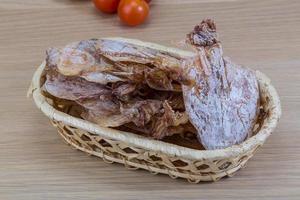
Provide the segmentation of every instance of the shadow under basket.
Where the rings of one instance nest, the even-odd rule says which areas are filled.
[[[68,114],[72,109],[70,105],[60,105],[59,103],[45,97],[41,91],[41,86],[45,64],[44,62],[37,70],[34,75],[29,93],[32,95],[37,106],[51,121],[65,141],[76,148],[89,154],[102,158],[105,162],[112,163],[120,163],[130,169],[144,169],[154,174],[162,173],[167,174],[172,178],[184,178],[193,183],[198,183],[202,181],[216,181],[225,176],[232,176],[235,172],[244,167],[248,160],[254,155],[256,151],[265,141],[275,128],[280,117],[281,113],[280,100],[274,88],[270,83],[270,80],[263,74],[257,71],[257,77],[259,84],[262,107],[262,112],[266,114],[255,134],[242,143],[225,149],[215,150],[198,150],[184,147],[152,139],[139,135],[114,129],[101,127],[95,124]]]

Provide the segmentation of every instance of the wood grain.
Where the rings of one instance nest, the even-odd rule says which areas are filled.
[[[117,199],[209,199],[300,199],[300,125],[299,121],[300,109],[300,77],[299,73],[300,61],[300,2],[296,0],[254,0],[250,1],[240,0],[173,0],[154,0],[151,9],[151,17],[146,24],[135,28],[123,26],[115,15],[106,15],[96,12],[89,0],[26,0],[0,0],[0,109],[0,199]],[[282,101],[283,115],[278,127],[274,133],[245,169],[241,170],[235,177],[210,184],[191,185],[182,180],[173,180],[163,175],[154,176],[144,171],[130,171],[119,165],[109,165],[98,159],[77,151],[64,144],[46,118],[25,95],[34,70],[44,58],[46,47],[58,46],[81,39],[114,36],[132,37],[164,44],[177,44],[194,25],[205,17],[212,17],[216,20],[226,55],[230,55],[235,61],[262,71],[268,75],[279,92]]]

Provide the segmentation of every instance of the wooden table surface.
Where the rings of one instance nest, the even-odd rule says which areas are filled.
[[[0,200],[13,199],[117,199],[211,199],[300,199],[300,95],[300,0],[252,0],[153,0],[150,18],[146,24],[135,28],[129,28],[120,24],[117,17],[96,12],[89,0],[0,0],[0,131]],[[118,164],[110,165],[95,157],[88,156],[67,146],[58,135],[47,119],[34,105],[32,100],[25,97],[33,72],[45,57],[45,50],[49,47],[62,45],[83,39],[110,36],[132,37],[164,44],[174,45],[184,38],[186,33],[197,23],[208,16],[215,19],[223,43],[225,54],[231,56],[235,61],[262,71],[271,78],[281,97],[282,102],[283,116],[276,130],[266,143],[249,162],[246,168],[239,171],[235,177],[224,179],[218,182],[194,185],[182,180],[174,180],[164,175],[154,176],[143,170],[130,171]]]

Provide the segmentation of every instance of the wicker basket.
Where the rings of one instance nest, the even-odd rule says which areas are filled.
[[[242,144],[219,150],[197,150],[151,139],[131,133],[108,128],[101,127],[97,125],[79,118],[74,117],[68,114],[72,111],[72,106],[63,105],[44,96],[41,91],[41,84],[43,80],[43,71],[45,64],[44,62],[35,72],[29,92],[32,95],[37,106],[51,121],[65,141],[76,148],[89,154],[102,158],[105,162],[112,163],[121,163],[130,169],[137,169],[139,168],[147,170],[154,174],[160,173],[167,174],[172,178],[184,178],[193,183],[198,183],[201,181],[216,181],[225,176],[231,176],[238,170],[245,166],[246,163],[271,134],[276,126],[281,114],[280,100],[274,88],[270,83],[270,81],[264,74],[257,72],[263,109],[266,114],[259,129],[256,134],[245,141]],[[182,52],[179,50],[163,47],[159,45],[148,43],[142,43],[152,48],[163,48],[169,51]]]

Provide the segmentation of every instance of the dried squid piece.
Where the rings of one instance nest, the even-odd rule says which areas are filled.
[[[87,110],[91,111],[95,114],[92,115],[102,116],[104,117],[109,116],[114,114],[119,113],[120,106],[119,102],[114,100],[111,94],[108,95],[100,95],[96,97],[92,98],[88,98],[76,100],[76,102]]]
[[[123,115],[127,117],[132,122],[137,126],[140,127],[145,126],[151,119],[154,115],[160,112],[162,106],[162,102],[158,100],[140,100],[142,101],[137,101],[133,103],[129,103],[122,105],[120,110],[122,114]]]
[[[190,84],[190,80],[186,77],[183,70],[180,65],[181,60],[182,59],[168,52],[156,50],[150,48],[121,41],[111,40],[107,39],[105,40],[99,40],[99,53],[113,61],[119,63],[136,63],[134,64],[140,67],[150,65],[153,70],[147,70],[145,67],[143,72],[147,74],[152,73],[155,75],[163,76],[165,83],[164,87],[158,87],[162,84],[157,85],[157,81],[153,83],[146,78],[148,84],[155,89],[162,90],[167,90],[168,87],[172,91],[181,91],[180,83],[181,84]],[[173,81],[177,81],[179,84],[169,84]],[[130,79],[134,81],[136,78]]]
[[[146,64],[150,64],[154,65],[159,68],[163,69],[168,67],[173,68],[180,68],[180,57],[169,52],[161,50],[155,49],[132,43],[124,41],[119,40],[105,39],[99,39],[98,42],[98,48],[100,53],[111,60],[117,62],[131,62],[133,61],[137,63]],[[157,63],[160,66],[156,66]]]
[[[143,64],[154,63],[154,61],[157,57],[158,51],[145,47],[137,45],[134,45],[126,42],[114,40],[104,39],[98,41],[99,46],[99,53],[103,54],[106,57],[116,62],[125,61],[130,62],[135,61],[135,62]]]
[[[177,57],[167,52],[156,50],[146,47],[134,44],[127,43],[122,41],[118,41],[106,39],[103,40],[91,39],[68,45],[61,49],[52,48],[47,51],[47,66],[54,68],[63,75],[68,76],[79,76],[91,82],[99,83],[104,85],[108,83],[113,83],[123,81],[129,81],[137,83],[142,83],[146,78],[150,87],[154,87],[155,89],[166,90],[170,88],[171,91],[181,91],[180,84],[189,84],[189,80],[185,75],[180,65],[180,58]],[[158,71],[164,78],[164,85],[158,84],[152,77],[150,73],[157,75]],[[149,79],[145,76],[149,74]],[[172,83],[176,80],[177,84]],[[148,81],[150,79],[155,82]]]
[[[181,85],[172,83],[172,79],[169,78],[167,73],[160,69],[152,69],[147,73],[145,74],[145,78],[146,82],[150,88],[157,90],[168,91],[173,91],[180,92],[181,90]]]
[[[114,62],[115,70],[110,72],[112,74],[123,78],[129,80],[127,81],[137,83],[141,83],[144,81],[145,73],[149,70],[149,66],[143,64],[131,62]]]
[[[96,123],[102,126],[107,127],[115,127],[123,125],[132,122],[136,127],[137,128],[142,130],[155,114],[159,113],[161,109],[162,102],[161,101],[153,100],[143,100],[134,102],[131,103],[123,104],[119,110],[115,112],[110,115],[103,115],[101,109],[97,111],[96,109],[91,109],[86,112],[82,115],[83,118]]]
[[[82,118],[95,123],[103,127],[117,127],[130,122],[130,120],[125,116],[119,113],[120,114],[115,114],[107,116],[101,115],[100,114],[95,112],[92,110],[86,110],[88,111],[84,112],[81,114]]]
[[[171,109],[181,110],[179,111],[184,111],[185,109],[184,100],[182,94],[183,93],[175,93],[177,94],[172,94],[168,99],[168,101],[169,105],[173,108]]]
[[[73,45],[68,45],[62,49],[51,48],[47,52],[47,56],[46,60],[47,62],[47,66],[56,70],[63,75],[68,76],[74,76],[81,77],[91,82],[99,83],[104,85],[111,82],[125,81],[126,79],[117,76],[110,73],[114,70],[114,65],[105,58],[98,55],[92,55],[87,51],[76,48],[76,44],[71,44]]]
[[[49,72],[46,77],[46,81],[43,87],[45,91],[54,96],[63,99],[75,101],[76,103],[80,105],[87,110],[93,110],[93,112],[104,117],[111,115],[117,112],[119,112],[120,106],[118,102],[114,101],[111,91],[104,86],[96,83],[89,82],[79,77],[70,77],[64,76],[58,73],[51,73]]]
[[[256,120],[258,112],[259,92],[258,85],[254,71],[236,65],[227,59],[223,58],[222,46],[218,40],[216,30],[216,26],[212,20],[204,20],[188,35],[187,40],[195,49],[197,53],[196,57],[190,60],[186,60],[184,66],[187,69],[189,77],[195,80],[195,84],[193,87],[183,86],[183,91],[186,110],[189,116],[190,121],[194,125],[198,132],[198,137],[206,149],[219,149],[228,147],[242,142],[251,132]]]
[[[89,82],[79,77],[70,77],[64,76],[58,73],[52,74],[52,76],[49,72],[46,77],[46,81],[43,87],[47,92],[56,97],[69,100],[74,100],[74,101],[85,98],[92,98],[96,96],[104,95],[108,95],[112,93],[102,85],[95,83]]]
[[[120,99],[127,100],[127,98],[126,97],[131,94],[137,90],[137,85],[135,84],[123,82],[117,82],[119,83],[115,83],[112,88],[112,93]]]
[[[179,127],[180,125],[188,123],[189,119],[188,120],[188,115],[184,112],[175,112],[172,108],[168,103],[166,100],[163,104],[163,107],[164,111],[162,116],[155,119],[153,123],[152,137],[158,139],[162,139],[163,137],[172,135],[177,133],[177,134],[182,132],[183,131],[182,127],[176,129],[175,127]]]

